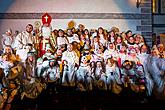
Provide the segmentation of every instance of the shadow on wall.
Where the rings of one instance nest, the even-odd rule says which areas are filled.
[[[124,10],[126,11],[124,12],[131,13],[140,13],[140,11],[137,7],[136,9],[136,0],[114,0],[114,1],[118,7],[119,7],[121,11]],[[123,13],[122,11],[121,13]]]
[[[5,13],[11,5],[15,0],[0,0],[0,8],[1,6],[0,11],[1,13]]]
[[[0,0],[0,13],[6,13],[6,12],[11,5],[12,5],[15,0]],[[2,16],[4,15],[0,15]],[[1,18],[2,18],[3,17],[1,17]]]
[[[12,4],[15,0],[0,0],[0,10],[1,16],[0,14],[1,17],[0,18],[3,18],[3,13],[7,13],[6,12],[8,9]],[[2,21],[3,20],[0,20],[0,25]]]
[[[12,4],[15,0],[0,0],[0,14],[1,12],[0,16],[2,16],[0,18],[3,18],[3,13],[7,13],[6,12],[8,9]],[[1,22],[4,20],[0,20],[0,24],[1,26]]]

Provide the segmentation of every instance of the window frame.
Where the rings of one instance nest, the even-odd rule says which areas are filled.
[[[155,10],[152,10],[152,12],[154,15],[165,15],[165,8],[163,13],[162,11],[162,0],[156,0],[154,1],[158,2],[158,6],[157,7],[155,2],[155,7],[157,11],[158,12],[153,12]],[[154,0],[152,0],[152,7],[153,9],[153,4]]]

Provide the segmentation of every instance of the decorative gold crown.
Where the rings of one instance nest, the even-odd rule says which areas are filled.
[[[75,27],[76,23],[72,20],[69,22],[68,23],[68,29],[73,29],[71,28]]]

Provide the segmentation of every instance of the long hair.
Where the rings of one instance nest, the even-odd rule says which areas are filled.
[[[109,34],[114,33],[114,41],[116,37],[115,31],[113,30],[112,30],[108,33],[107,40],[110,42],[112,42],[111,39],[112,36]]]
[[[90,61],[90,66],[92,74],[96,73],[95,72],[96,64],[93,60],[91,63]]]
[[[145,53],[150,54],[149,48],[148,48],[147,44],[143,44],[142,46],[141,44],[140,51],[141,54],[142,47],[145,46],[146,46],[147,50],[147,52]]]
[[[103,32],[100,34],[103,34],[104,39],[107,40],[107,35],[105,35],[104,29],[101,27],[99,27],[97,33],[97,35],[100,39],[99,32],[100,28]]]
[[[101,63],[102,71],[103,72],[105,73],[105,67],[103,61],[96,61],[96,64],[95,71],[97,67],[97,63],[100,62]]]

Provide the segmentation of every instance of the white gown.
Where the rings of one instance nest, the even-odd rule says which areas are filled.
[[[75,76],[76,66],[75,68],[76,64],[79,64],[79,59],[75,51],[70,51],[72,52],[66,51],[65,51],[62,56],[62,61],[66,61],[67,63],[68,64],[64,65],[64,67],[62,81],[63,84],[67,83],[67,78],[65,77],[68,77],[68,81],[71,85],[72,82],[72,85],[75,81]]]
[[[29,46],[28,45],[28,44],[32,44],[33,45],[35,40],[34,39],[33,35],[32,34],[25,31],[23,31],[23,32],[17,35],[15,41],[15,45],[14,46],[16,49],[16,55],[19,55],[22,61],[24,62],[26,60],[27,56],[27,54],[30,50]]]

